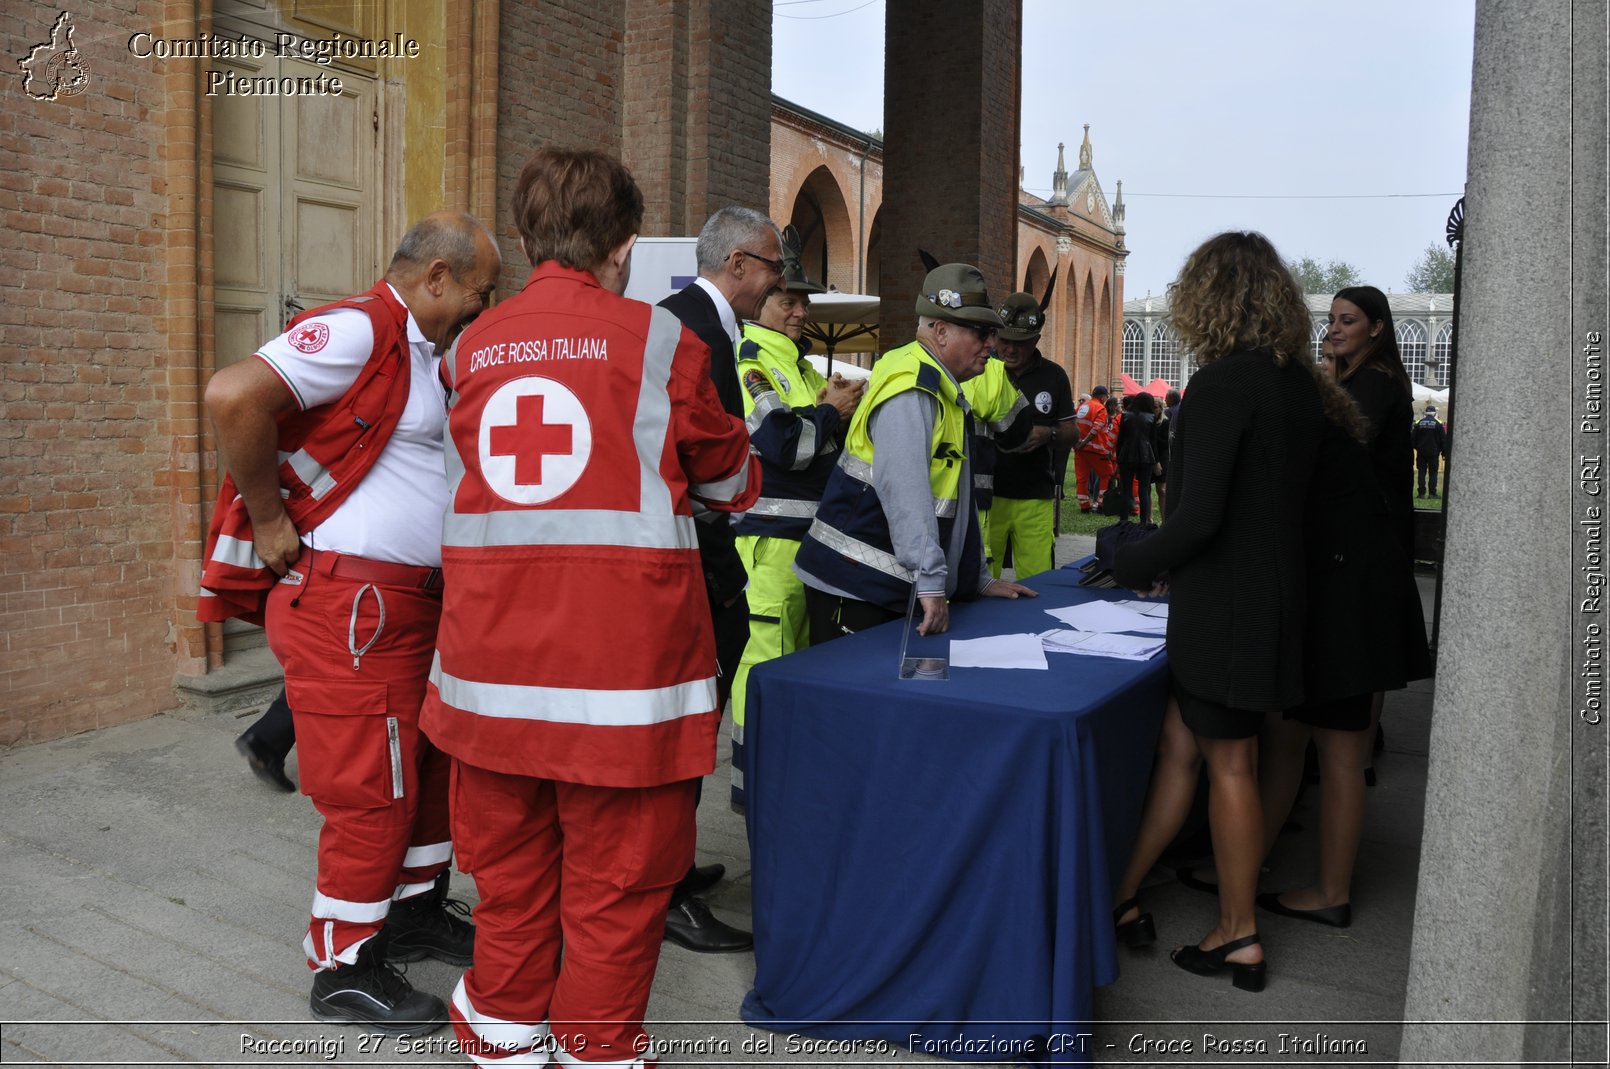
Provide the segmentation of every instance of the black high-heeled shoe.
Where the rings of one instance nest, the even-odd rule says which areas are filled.
[[[1113,917],[1117,939],[1121,944],[1134,948],[1150,945],[1156,941],[1156,931],[1151,914],[1143,912],[1130,921],[1120,923],[1119,919],[1130,909],[1139,909],[1138,897],[1131,897],[1114,908]]]
[[[1211,950],[1204,950],[1197,946],[1183,946],[1172,952],[1171,959],[1181,968],[1199,975],[1214,975],[1223,970],[1227,963],[1232,969],[1232,984],[1239,989],[1257,993],[1264,989],[1267,970],[1265,961],[1250,963],[1226,962],[1228,954],[1240,949],[1259,944],[1261,940],[1257,932],[1248,936],[1222,944]]]

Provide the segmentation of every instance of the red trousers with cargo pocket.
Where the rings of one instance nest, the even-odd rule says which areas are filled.
[[[461,867],[474,876],[480,900],[473,913],[477,929],[474,962],[452,995],[449,1013],[463,1049],[480,1066],[545,1064],[550,1055],[558,1064],[635,1069],[658,1064],[647,1055],[649,1039],[642,1026],[655,973],[672,886],[686,873],[694,848],[694,779],[643,788],[596,787],[496,772],[454,760],[452,780],[453,828]]]
[[[300,785],[325,820],[318,842],[316,889],[304,948],[311,968],[318,970],[355,962],[359,947],[381,929],[392,902],[427,892],[453,856],[447,812],[450,761],[419,732],[419,713],[432,660],[441,603],[439,580],[431,590],[415,582],[366,581],[326,571],[338,556],[321,551],[312,560],[306,551],[290,574],[271,591],[265,613],[269,644],[284,670],[287,700],[294,712]],[[429,569],[380,565],[402,578],[429,575]]]

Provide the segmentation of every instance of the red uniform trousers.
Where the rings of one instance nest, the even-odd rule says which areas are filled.
[[[1074,454],[1076,490],[1078,504],[1081,511],[1090,511],[1094,503],[1090,492],[1091,476],[1098,472],[1101,457],[1094,452],[1083,450],[1076,450]]]
[[[694,779],[646,788],[604,788],[496,772],[453,760],[452,823],[461,867],[474,876],[481,900],[473,912],[477,930],[473,964],[454,991],[449,1010],[459,1040],[475,1062],[482,1066],[543,1065],[551,1049],[559,1064],[642,1068],[649,1039],[642,1026],[659,957],[672,886],[686,873],[694,852]]]
[[[300,784],[324,818],[318,845],[316,887],[305,948],[311,969],[325,969],[354,962],[361,944],[381,929],[392,902],[426,892],[451,859],[447,806],[450,761],[418,731],[419,712],[433,655],[441,602],[438,572],[434,590],[404,582],[372,581],[342,573],[343,567],[395,580],[432,575],[432,570],[305,551],[293,570],[300,583],[279,582],[270,593],[265,616],[270,646],[284,669],[287,699],[294,712]]]

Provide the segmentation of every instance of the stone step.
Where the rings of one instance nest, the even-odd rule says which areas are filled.
[[[278,694],[283,685],[283,672],[271,651],[264,646],[231,653],[225,665],[202,676],[179,676],[175,685],[185,704],[169,714],[195,718],[239,712],[265,706]]]

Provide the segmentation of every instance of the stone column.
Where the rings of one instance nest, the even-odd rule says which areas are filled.
[[[882,346],[887,350],[910,341],[915,331],[914,301],[924,273],[916,251],[923,247],[942,262],[969,262],[983,270],[992,300],[999,302],[1015,290],[1015,262],[1021,7],[1018,0],[888,0],[886,9],[885,130],[880,282]]]
[[[1584,340],[1605,333],[1605,0],[1546,0],[1526,5],[1478,0],[1457,375],[1458,412],[1442,594],[1441,629],[1424,836],[1406,1004],[1404,1029],[1401,1057],[1405,1063],[1494,1063],[1571,1058],[1573,1065],[1605,1062],[1604,1031],[1541,1023],[1602,1015],[1604,1007],[1605,727],[1580,718],[1584,627],[1605,617],[1579,611],[1588,594],[1586,509],[1605,501],[1579,488],[1582,456],[1603,456],[1605,433],[1573,436],[1588,399]],[[1545,419],[1515,418],[1515,390],[1525,381],[1552,383],[1570,408]]]

